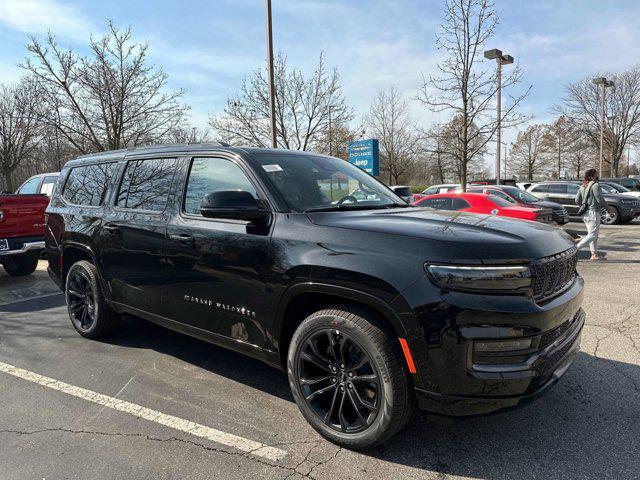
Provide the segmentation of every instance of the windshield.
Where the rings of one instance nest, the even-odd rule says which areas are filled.
[[[609,183],[605,184],[601,184],[603,188],[603,190],[608,193],[625,192],[630,192],[631,190],[621,185],[614,183]],[[607,187],[611,190],[611,192],[607,192],[608,191],[604,188]]]
[[[292,211],[301,212],[349,209],[365,209],[395,207],[409,207],[406,203],[383,184],[360,169],[341,159],[316,155],[294,154],[279,155],[275,154],[255,154],[253,157],[257,164],[260,175],[267,178],[272,187],[280,194]]]

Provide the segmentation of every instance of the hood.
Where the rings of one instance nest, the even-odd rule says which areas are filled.
[[[469,261],[492,263],[503,261],[513,261],[530,260],[556,254],[574,246],[574,240],[561,229],[538,222],[527,221],[490,215],[456,212],[417,207],[386,210],[370,210],[308,213],[308,217],[313,223],[327,227],[341,228],[365,232],[373,232],[397,236],[412,237],[421,241],[428,258],[429,242],[449,245],[457,252],[464,252]],[[393,245],[392,240],[388,247],[391,255]]]

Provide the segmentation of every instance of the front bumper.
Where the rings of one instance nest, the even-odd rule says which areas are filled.
[[[579,350],[580,338],[585,316],[581,308],[584,281],[577,275],[572,285],[560,294],[548,300],[537,302],[528,296],[482,295],[440,290],[429,303],[408,302],[417,306],[403,319],[408,328],[408,341],[417,370],[413,380],[421,409],[456,416],[486,413],[520,404],[539,395],[556,382],[567,369]],[[526,351],[481,353],[473,346],[478,342],[532,339]],[[429,280],[415,284],[409,296],[410,300],[428,296]]]
[[[422,389],[416,389],[419,406],[422,409],[450,416],[461,416],[485,414],[527,403],[539,397],[557,382],[569,368],[579,351],[581,335],[585,320],[585,313],[580,309],[576,314],[569,329],[560,336],[551,344],[542,350],[534,352],[524,361],[512,364],[488,365],[472,365],[468,374],[479,380],[485,382],[487,395],[445,395]],[[512,391],[518,392],[514,394],[499,395],[501,391],[505,392]]]

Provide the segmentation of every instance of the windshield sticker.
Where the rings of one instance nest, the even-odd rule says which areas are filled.
[[[284,170],[278,165],[276,164],[271,164],[269,165],[263,165],[262,168],[267,172],[279,172]]]

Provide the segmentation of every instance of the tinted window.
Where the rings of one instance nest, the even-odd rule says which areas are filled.
[[[493,189],[489,189],[485,190],[485,193],[499,197],[507,201],[512,204],[516,203],[509,195],[502,191]]]
[[[22,185],[17,193],[22,194],[33,194],[37,193],[38,186],[41,179],[40,177],[34,177],[26,182],[26,183]]]
[[[548,192],[548,189],[549,185],[547,184],[541,184],[532,188],[531,192],[537,192],[539,193]]]
[[[412,192],[410,187],[393,187],[392,189],[397,195],[402,196],[412,196]]]
[[[53,192],[58,176],[47,176],[46,178],[45,176],[43,183],[40,188],[40,193],[50,196],[54,193]]]
[[[128,162],[126,167],[118,196],[116,205],[120,207],[158,212],[164,211],[170,191],[177,160],[173,158],[160,159],[136,160]]]
[[[577,194],[579,189],[579,185],[573,184],[568,184],[567,186],[566,184],[567,192],[568,194],[575,195]]]
[[[455,210],[462,210],[468,208],[470,208],[470,204],[465,200],[461,198],[454,198],[452,202],[452,209]]]
[[[427,198],[418,205],[439,209],[450,210],[452,209],[452,198]]]
[[[430,187],[424,191],[423,192],[424,195],[431,195],[437,193],[438,187],[433,186],[435,187]]]
[[[229,160],[218,158],[195,158],[192,162],[185,195],[184,210],[186,213],[199,215],[201,202],[204,196],[209,193],[222,190],[242,190],[250,192],[257,198],[257,194],[251,183],[239,166],[233,162]]]
[[[500,197],[493,195],[488,195],[488,197],[492,203],[493,203],[498,206],[504,207],[508,207],[513,205],[513,200],[508,201]]]
[[[567,192],[567,185],[565,184],[549,184],[548,191],[549,193],[566,194]]]
[[[108,182],[115,172],[117,163],[106,163],[72,168],[66,181],[62,195],[66,200],[75,205],[92,206],[98,206],[102,204],[107,191]]]

